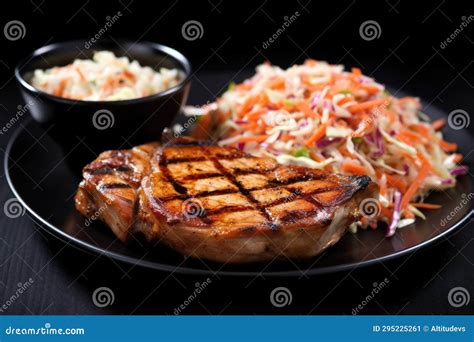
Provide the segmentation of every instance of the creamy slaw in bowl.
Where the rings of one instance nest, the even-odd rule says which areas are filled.
[[[143,66],[136,60],[131,61],[128,57],[117,57],[112,51],[96,51],[91,59],[76,59],[70,64],[43,70],[36,68],[30,83],[37,89],[52,95],[74,100],[91,101],[115,101],[135,99],[157,94],[179,85],[185,77],[182,71],[175,69],[162,68],[155,70],[148,66]]]

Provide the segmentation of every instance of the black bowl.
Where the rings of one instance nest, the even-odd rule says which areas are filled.
[[[33,118],[43,126],[53,138],[60,141],[63,147],[71,150],[81,144],[97,153],[105,149],[117,149],[159,139],[164,128],[169,126],[186,101],[190,85],[191,66],[188,60],[179,52],[169,47],[149,42],[141,42],[101,40],[87,50],[83,41],[72,41],[45,46],[35,51],[18,65],[15,70],[15,75],[26,104],[25,108],[30,112]],[[70,64],[75,59],[87,59],[92,58],[94,51],[105,50],[114,52],[118,56],[127,56],[132,60],[136,60],[143,66],[149,66],[155,69],[162,67],[175,68],[182,71],[185,77],[181,83],[174,87],[160,93],[136,99],[115,101],[85,101],[68,99],[52,95],[37,89],[29,83],[35,69],[43,69]]]

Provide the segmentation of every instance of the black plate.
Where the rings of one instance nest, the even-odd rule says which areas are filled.
[[[271,263],[246,265],[224,265],[193,259],[185,259],[180,255],[162,246],[151,248],[127,247],[118,241],[108,228],[98,221],[86,227],[84,219],[74,210],[74,194],[80,179],[81,165],[94,159],[95,155],[80,142],[72,152],[64,153],[59,145],[34,123],[30,121],[15,132],[7,148],[5,159],[5,168],[8,182],[15,195],[26,208],[29,213],[42,227],[55,236],[86,251],[103,254],[115,259],[140,266],[161,270],[193,274],[211,274],[216,272],[223,275],[247,276],[260,274],[264,276],[276,275],[289,276],[301,276],[302,272],[308,275],[340,271],[380,262],[412,252],[417,249],[431,244],[446,234],[461,226],[471,215],[471,203],[461,204],[462,199],[472,193],[472,178],[468,175],[460,177],[457,187],[444,192],[437,192],[430,195],[429,202],[444,204],[442,209],[429,212],[427,221],[418,220],[416,224],[399,230],[394,237],[388,239],[384,237],[384,229],[360,232],[356,235],[347,233],[338,244],[312,260],[306,261],[275,261]],[[445,132],[448,139],[468,144],[472,139],[466,131]],[[442,115],[439,111],[437,117]]]

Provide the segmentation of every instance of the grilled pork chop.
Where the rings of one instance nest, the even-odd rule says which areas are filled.
[[[120,240],[126,242],[129,237],[129,231],[134,222],[134,216],[137,199],[137,190],[143,177],[151,172],[150,162],[158,143],[152,143],[135,147],[129,150],[107,151],[100,154],[96,160],[86,166],[83,170],[83,180],[80,184],[75,199],[76,209],[83,215],[92,220],[99,218],[106,223]]]
[[[363,198],[373,196],[374,188],[367,176],[349,177],[332,174],[310,168],[279,165],[274,159],[255,157],[230,147],[220,147],[205,142],[186,139],[180,139],[164,147],[146,145],[128,151],[106,152],[84,169],[84,178],[76,198],[76,207],[84,216],[91,217],[91,211],[107,223],[118,237],[126,243],[132,235],[143,234],[149,242],[161,241],[185,255],[226,263],[239,263],[271,260],[275,258],[309,258],[321,252],[338,241],[350,224],[359,218],[358,205]],[[99,213],[101,203],[106,203],[106,208]]]

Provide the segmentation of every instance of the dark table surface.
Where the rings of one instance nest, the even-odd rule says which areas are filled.
[[[436,245],[387,263],[337,274],[295,278],[235,278],[213,277],[209,286],[187,305],[182,314],[350,314],[360,304],[359,314],[473,314],[473,302],[457,309],[448,303],[448,291],[459,286],[465,288],[474,296],[474,225],[471,218],[465,225]],[[152,271],[118,263],[112,260],[89,255],[56,241],[40,228],[27,214],[15,219],[7,218],[1,211],[0,222],[0,304],[6,303],[2,313],[13,314],[173,314],[176,308],[186,303],[194,291],[196,282],[202,282],[207,279]],[[428,87],[424,86],[430,74],[414,78],[408,73],[390,72],[381,68],[375,75],[406,91],[412,92],[424,98],[430,106],[436,104],[447,112],[456,108],[463,108],[472,114],[472,85],[455,73],[448,73],[443,81]],[[219,93],[234,76],[240,81],[248,71],[238,74],[227,72],[199,72],[194,79],[190,100],[192,104],[204,103]],[[0,93],[0,125],[5,124],[22,101],[11,81]],[[93,290],[103,286],[109,287],[114,293],[114,303],[104,308],[96,307],[92,300]],[[270,295],[273,289],[281,286],[288,288],[292,295],[292,303],[279,309],[271,304]],[[0,205],[13,197],[2,171],[0,179]],[[21,121],[0,137],[0,149],[3,155],[8,139],[15,129],[22,125]],[[379,284],[384,281],[388,284],[372,298],[367,300],[375,283]],[[21,295],[12,299],[20,285],[32,278],[33,282]]]

